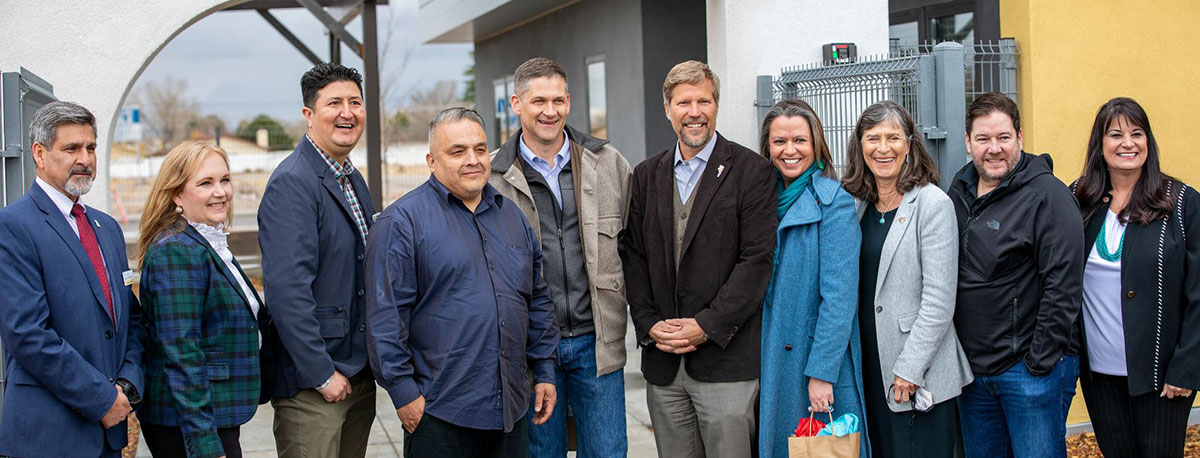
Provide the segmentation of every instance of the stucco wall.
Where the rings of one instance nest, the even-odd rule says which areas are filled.
[[[1074,180],[1081,171],[1089,134],[1096,111],[1108,99],[1118,96],[1133,97],[1146,109],[1159,144],[1164,171],[1194,185],[1200,184],[1200,162],[1195,159],[1190,117],[1200,103],[1195,81],[1200,70],[1200,40],[1193,29],[1200,17],[1200,2],[1193,0],[1164,0],[1150,3],[1134,0],[1063,0],[1050,2],[1037,0],[1001,0],[1001,29],[1003,36],[1016,38],[1021,50],[1021,111],[1026,150],[1053,154],[1056,175],[1067,182]]]
[[[0,41],[0,71],[7,72],[25,68],[51,83],[58,99],[80,103],[97,115],[99,144],[97,178],[93,191],[82,198],[86,204],[108,211],[111,196],[108,177],[109,143],[122,102],[138,76],[166,43],[188,26],[209,14],[246,0],[182,0],[160,1],[58,0],[33,1],[3,0],[0,4],[0,30],[6,31]]]
[[[707,0],[708,62],[721,80],[721,97],[717,128],[725,137],[753,149],[757,143],[757,117],[754,105],[757,75],[778,75],[781,68],[820,61],[822,44],[834,42],[855,42],[860,56],[886,53],[888,42],[888,0]]]

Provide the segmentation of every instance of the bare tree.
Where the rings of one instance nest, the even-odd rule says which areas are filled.
[[[392,113],[387,120],[388,127],[384,130],[388,133],[388,142],[423,141],[427,140],[429,122],[441,111],[447,108],[461,104],[461,98],[458,87],[459,82],[452,80],[441,80],[430,86],[415,92],[410,95],[406,105]]]
[[[380,79],[380,110],[384,118],[380,124],[385,153],[389,146],[399,140],[399,129],[403,129],[402,124],[406,125],[402,114],[392,106],[392,98],[396,95],[397,85],[407,66],[408,61],[417,47],[412,44],[402,44],[403,48],[397,51],[396,56],[392,55],[393,47],[397,44],[395,40],[398,30],[404,26],[397,23],[397,16],[391,8],[386,8],[387,20],[381,37],[379,53]]]
[[[178,142],[187,138],[189,123],[200,117],[198,113],[198,103],[187,95],[187,82],[168,75],[163,80],[145,82],[136,94],[136,99],[144,108],[143,122],[146,126],[149,135],[161,139],[163,151],[168,150]]]

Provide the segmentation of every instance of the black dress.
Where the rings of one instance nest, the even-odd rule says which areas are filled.
[[[886,397],[891,395],[891,383],[884,387],[878,348],[875,295],[882,248],[897,210],[881,214],[872,204],[868,204],[859,225],[863,236],[860,257],[859,298],[859,318],[862,349],[862,367],[867,430],[872,456],[888,458],[927,457],[953,457],[954,453],[957,418],[956,403],[952,401],[939,403],[929,412],[923,413],[913,410],[893,413],[888,406]]]

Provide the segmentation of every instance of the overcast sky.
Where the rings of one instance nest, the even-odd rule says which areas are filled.
[[[139,78],[131,96],[147,81],[160,81],[169,76],[187,81],[189,96],[199,103],[201,115],[215,114],[223,118],[231,130],[240,121],[265,113],[285,123],[291,123],[301,118],[300,76],[313,65],[255,11],[225,11],[212,14],[186,29],[164,47]],[[396,85],[389,96],[392,108],[407,99],[408,94],[442,80],[460,81],[460,92],[465,86],[463,73],[471,63],[471,44],[419,45],[417,35],[416,1],[393,0],[392,4],[378,7],[380,49],[385,49],[382,41],[390,35],[386,28],[391,27],[389,54],[381,57],[382,82],[395,75]],[[306,9],[272,9],[273,14],[320,58],[329,59],[328,39],[324,28]],[[342,63],[362,70],[362,60],[343,45]],[[362,39],[361,20],[356,20],[347,27],[356,38]],[[410,48],[411,52],[403,68],[400,61]]]

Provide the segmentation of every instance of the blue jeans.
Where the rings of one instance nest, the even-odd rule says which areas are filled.
[[[566,425],[568,405],[574,415],[577,435],[577,458],[608,457],[626,457],[627,451],[624,375],[623,369],[598,377],[595,354],[595,333],[569,338],[562,338],[557,349],[557,359],[555,369],[555,382],[557,393],[557,404],[549,420],[541,425],[530,425],[530,458],[563,458],[567,456],[567,436]],[[532,408],[534,395],[531,394],[531,407],[526,421],[531,421],[534,415]]]
[[[966,454],[968,458],[1000,457],[1019,458],[1066,458],[1065,422],[1075,390],[1079,371],[1078,356],[1063,356],[1050,374],[1043,376],[1031,375],[1022,360],[1000,375],[978,377],[964,388],[958,399]]]

